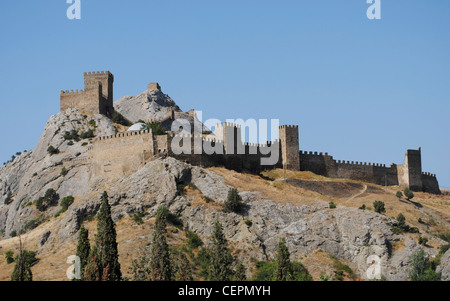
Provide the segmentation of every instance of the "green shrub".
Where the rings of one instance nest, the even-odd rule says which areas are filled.
[[[386,212],[385,207],[385,203],[381,201],[375,201],[373,204],[375,212],[379,213],[381,214]]]
[[[246,220],[245,223],[248,227],[251,227],[253,223],[252,222],[251,220]]]
[[[342,281],[343,279],[344,273],[346,273],[348,277],[349,277],[354,280],[356,279],[356,275],[352,269],[347,265],[343,264],[336,256],[332,255],[330,255],[331,260],[332,259],[334,267],[336,270],[337,275],[339,278],[341,274],[342,275]],[[341,280],[341,279],[337,279],[336,277],[337,280]]]
[[[72,142],[72,146],[73,144],[72,140],[79,141],[80,139],[80,138],[77,131],[75,130],[71,130],[70,132],[66,131],[65,132],[63,136],[64,139],[67,140],[71,140],[68,142]]]
[[[11,204],[14,200],[13,200],[11,191],[9,189],[6,197],[4,201],[4,204],[7,205]]]
[[[429,241],[428,238],[423,237],[419,237],[418,242],[420,245],[424,245],[425,246],[428,242]]]
[[[186,185],[185,185],[181,183],[179,184],[177,184],[177,191],[180,196],[184,196],[186,194],[185,189]]]
[[[14,262],[14,252],[11,250],[10,250],[6,252],[5,255],[6,260],[7,264],[10,264]]]
[[[414,194],[410,189],[406,188],[404,190],[404,194],[407,200],[410,201],[413,197],[414,199]]]
[[[54,146],[49,146],[47,150],[47,151],[51,156],[57,154],[61,153],[60,152],[59,149],[52,147]]]
[[[91,120],[88,122],[89,126],[96,128],[97,128],[96,121],[95,120]]]
[[[113,123],[116,123],[125,126],[130,126],[133,124],[122,115],[119,112],[115,111],[112,119]]]
[[[91,129],[87,130],[89,131],[83,132],[81,133],[80,136],[81,139],[86,139],[93,138],[95,136],[93,130]]]
[[[429,257],[428,257],[423,249],[422,249],[414,253],[411,257],[411,268],[409,272],[409,276],[411,281],[440,281],[441,275],[435,271],[436,267],[435,263],[430,261]]]
[[[330,202],[329,204],[329,208],[331,209],[335,209],[337,207],[335,203],[334,202]]]
[[[179,228],[183,226],[183,224],[181,220],[166,207],[162,206],[157,210],[160,212],[161,216],[167,220],[167,222]]]
[[[32,230],[38,226],[40,222],[43,217],[43,215],[42,213],[39,217],[26,223],[24,229],[25,230]]]
[[[61,169],[61,173],[60,173],[62,177],[63,175],[63,177],[67,175],[68,173],[67,169],[64,167]]]
[[[203,196],[203,200],[204,199],[206,203],[210,203],[215,201],[211,198],[206,196]]]
[[[17,232],[18,231],[14,230],[10,232],[10,236],[12,237],[16,237],[17,236]]]
[[[403,195],[401,191],[397,191],[396,196],[400,201]]]
[[[144,223],[143,218],[144,215],[141,213],[137,213],[133,215],[133,220],[135,221],[137,225],[142,225]]]
[[[38,198],[35,202],[36,208],[40,211],[44,211],[49,207],[47,206],[51,206],[55,200],[57,195],[55,190],[53,189],[48,189],[43,197]]]
[[[343,281],[344,279],[344,272],[341,270],[337,270],[339,271],[335,271],[335,276],[334,278],[338,281]]]
[[[82,146],[87,146],[88,144],[88,142],[84,142],[83,144],[82,142]]]
[[[274,277],[276,266],[276,262],[268,262],[260,261],[256,263],[256,270],[257,268],[256,274],[253,280],[256,281],[271,281],[275,278]]]
[[[64,197],[61,202],[60,205],[62,208],[62,209],[66,211],[73,203],[74,201],[74,197],[72,196],[66,196],[68,197]]]
[[[243,204],[242,203],[242,199],[237,190],[238,189],[232,188],[231,188],[228,193],[227,199],[224,204],[225,208],[226,209],[233,212],[237,213],[238,212],[242,209]]]
[[[199,236],[197,234],[190,231],[188,231],[187,234],[188,240],[188,244],[192,249],[196,249],[201,246],[203,245],[203,243]]]
[[[361,210],[366,210],[366,205],[364,204],[360,207],[358,208]]]
[[[35,173],[34,172],[32,176],[35,177],[38,175],[36,172]]]

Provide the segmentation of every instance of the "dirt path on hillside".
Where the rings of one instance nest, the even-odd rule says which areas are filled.
[[[351,201],[356,198],[364,194],[367,190],[368,186],[365,184],[364,183],[364,188],[358,193],[354,195],[346,201]]]

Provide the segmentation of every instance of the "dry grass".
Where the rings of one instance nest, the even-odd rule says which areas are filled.
[[[411,226],[419,228],[422,232],[434,234],[446,233],[450,232],[450,195],[436,195],[419,192],[415,193],[415,197],[410,201],[403,199],[399,200],[395,195],[401,188],[397,186],[385,187],[369,183],[351,180],[326,178],[309,172],[303,172],[287,171],[285,178],[310,181],[316,181],[321,184],[327,182],[343,184],[348,183],[368,187],[365,192],[353,188],[349,191],[354,193],[353,197],[340,197],[343,191],[337,191],[334,196],[329,196],[329,191],[325,194],[292,185],[285,182],[283,169],[263,172],[264,178],[256,175],[239,173],[222,168],[215,167],[210,169],[225,178],[227,184],[238,188],[242,191],[260,191],[262,199],[270,199],[277,203],[289,203],[293,205],[305,205],[312,204],[317,200],[327,202],[333,202],[338,205],[360,208],[363,204],[373,209],[373,201],[384,201],[386,209],[385,216],[396,218],[401,212],[406,218],[406,222]],[[437,241],[429,241],[431,245],[440,243]],[[418,223],[420,217],[425,223]],[[338,185],[347,189],[345,185]]]

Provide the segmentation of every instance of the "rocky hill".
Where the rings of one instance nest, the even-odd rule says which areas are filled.
[[[70,109],[50,117],[36,149],[23,154],[0,168],[0,256],[9,250],[17,250],[18,242],[16,235],[20,233],[27,249],[37,251],[39,261],[33,268],[35,280],[64,280],[67,267],[66,258],[75,253],[77,236],[81,225],[95,230],[93,218],[99,208],[101,192],[108,191],[114,220],[117,224],[120,261],[125,275],[133,259],[137,259],[150,243],[154,213],[160,205],[166,206],[183,221],[183,229],[197,233],[205,243],[209,243],[214,221],[218,219],[223,224],[225,233],[235,255],[252,271],[255,261],[273,259],[279,238],[285,237],[293,260],[302,261],[317,281],[320,275],[333,273],[333,258],[337,258],[351,267],[359,279],[366,279],[367,259],[370,255],[380,256],[383,276],[386,280],[407,280],[410,267],[410,255],[421,248],[432,256],[437,256],[440,246],[446,244],[437,234],[450,232],[450,195],[438,196],[418,192],[413,202],[401,201],[395,197],[396,187],[386,188],[360,182],[329,179],[302,172],[288,172],[286,180],[281,175],[283,171],[273,171],[258,175],[233,172],[219,167],[206,169],[189,165],[171,158],[158,158],[128,177],[117,180],[94,178],[86,155],[93,136],[113,135],[121,127],[102,115],[91,115]],[[164,115],[168,106],[174,106],[173,102],[159,91],[148,91],[138,96],[122,98],[115,105],[116,109],[130,121],[149,120]],[[230,187],[238,188],[246,208],[239,214],[223,212],[223,205]],[[393,227],[397,213],[403,213],[410,225],[418,228],[420,233],[394,234]],[[35,200],[45,197],[49,189],[56,191],[56,198],[43,210],[38,210]],[[386,214],[379,214],[371,210],[358,209],[363,204],[370,206],[376,199],[386,202]],[[445,279],[450,279],[450,251],[446,252],[438,269]],[[0,260],[0,280],[8,280],[12,269],[4,260]],[[182,244],[186,239],[184,232],[174,228],[169,237],[175,243]],[[75,201],[66,212],[60,212],[60,201],[66,196],[73,196]],[[134,222],[135,213],[145,213],[143,224],[139,225]],[[418,237],[428,237],[428,246],[418,245]],[[338,207],[332,210],[329,205],[332,200]]]

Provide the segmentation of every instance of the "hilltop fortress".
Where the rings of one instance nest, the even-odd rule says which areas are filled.
[[[360,180],[380,185],[408,187],[412,190],[441,194],[436,176],[422,171],[421,150],[407,150],[404,164],[400,165],[393,164],[389,166],[378,164],[336,160],[327,153],[307,152],[299,150],[299,126],[284,125],[279,127],[279,139],[263,145],[241,142],[241,126],[230,123],[216,124],[216,136],[207,136],[200,134],[177,134],[171,131],[164,135],[156,135],[151,131],[131,131],[106,137],[99,137],[94,140],[88,151],[87,160],[92,165],[95,176],[113,178],[123,177],[137,170],[150,161],[162,156],[170,156],[190,164],[206,167],[221,166],[238,171],[260,172],[265,169],[282,168],[297,171],[309,171],[328,177]],[[85,91],[61,91],[61,112],[73,107],[88,112],[101,114],[110,118],[114,115],[113,98],[113,86],[114,76],[109,72],[84,73]],[[158,122],[174,122],[177,116],[172,109],[164,120]],[[150,83],[148,90],[162,90],[158,83]],[[276,154],[276,161],[268,160]],[[265,160],[270,161],[270,164],[260,164]],[[191,110],[189,116],[196,115]],[[174,142],[177,148],[173,148]]]

